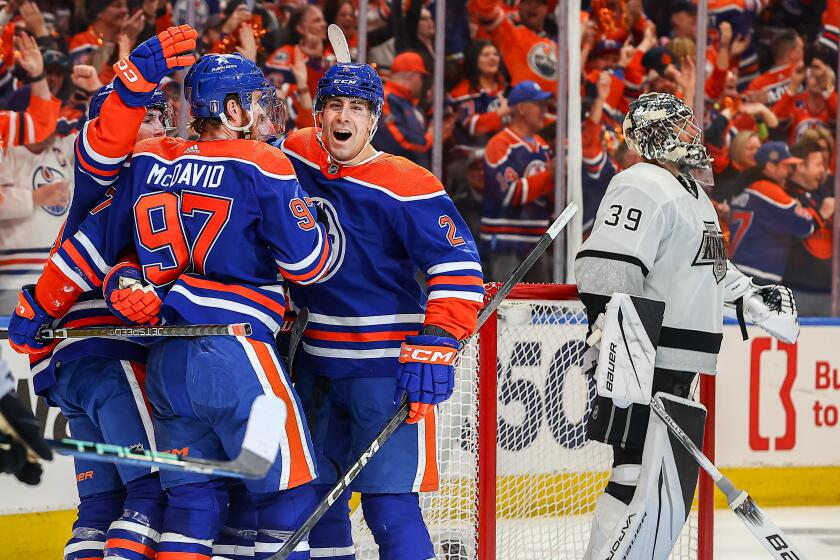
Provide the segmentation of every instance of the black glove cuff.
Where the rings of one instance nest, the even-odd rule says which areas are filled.
[[[426,335],[442,337],[446,337],[456,339],[454,335],[446,330],[438,326],[434,325],[425,325],[419,334]]]

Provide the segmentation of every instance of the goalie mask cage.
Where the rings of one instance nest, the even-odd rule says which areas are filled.
[[[609,446],[586,440],[585,425],[595,394],[595,381],[585,376],[581,368],[587,327],[586,313],[574,286],[554,284],[519,284],[461,354],[456,369],[456,387],[452,398],[438,407],[436,421],[440,491],[420,494],[423,513],[434,543],[437,560],[574,560],[582,558],[587,547],[595,499],[602,493],[609,476],[612,456]],[[713,483],[702,471],[692,511],[671,556],[675,559],[712,559]],[[357,559],[378,559],[377,548],[358,508],[352,514]],[[714,441],[710,426],[714,426],[714,377],[703,375],[699,390],[693,392],[708,408],[705,451],[713,461]],[[499,286],[488,285],[488,298]]]

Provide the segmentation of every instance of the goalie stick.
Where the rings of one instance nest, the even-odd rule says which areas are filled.
[[[250,323],[225,324],[218,324],[174,326],[112,326],[77,328],[42,329],[39,333],[38,337],[43,340],[56,340],[95,337],[182,337],[205,336],[251,336],[252,329]],[[8,329],[4,328],[0,330],[0,339],[8,339]]]
[[[204,474],[212,476],[223,476],[241,478],[259,479],[264,477],[274,462],[283,433],[287,412],[285,406],[278,398],[267,395],[260,395],[253,403],[247,424],[240,454],[236,459],[225,461],[189,457],[167,452],[160,452],[153,450],[134,449],[130,447],[65,438],[61,440],[45,440],[59,454],[76,456],[87,460],[144,467],[157,467],[161,469]]]
[[[409,411],[409,403],[404,401],[397,412],[358,459],[350,466],[345,474],[339,478],[315,509],[297,530],[293,533],[276,554],[271,556],[266,560],[285,560],[303,539],[349,486],[362,469],[406,419]],[[504,299],[524,276],[571,219],[577,211],[577,205],[572,201],[555,220],[537,244],[509,277],[478,315],[476,333],[487,320],[496,310]],[[461,350],[472,337],[460,342],[459,355]]]
[[[650,402],[650,407],[713,480],[718,489],[725,494],[729,507],[770,554],[774,558],[778,560],[805,560],[805,556],[789,539],[780,528],[769,519],[749,495],[746,491],[738,489],[732,483],[704,454],[667,412],[658,398],[653,397]]]

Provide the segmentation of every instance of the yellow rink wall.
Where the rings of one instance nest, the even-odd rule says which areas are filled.
[[[834,467],[796,467],[728,468],[723,471],[737,487],[746,489],[762,507],[840,505],[840,466]],[[59,560],[75,516],[75,510],[0,515],[0,560]],[[499,495],[497,509],[501,511],[523,511],[540,512],[544,515],[556,515],[564,502],[570,503],[573,493],[595,497],[606,480],[606,474],[584,476],[574,475],[530,477],[499,477],[498,487]],[[453,512],[463,511],[467,497],[456,491],[451,504]],[[715,505],[719,508],[726,507],[724,496],[716,491]],[[580,513],[587,511],[592,505],[578,503],[575,508]],[[354,496],[351,506],[358,506],[358,497]],[[464,488],[460,483],[452,487]],[[558,495],[557,487],[563,488]]]

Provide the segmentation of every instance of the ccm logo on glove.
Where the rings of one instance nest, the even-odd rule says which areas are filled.
[[[118,70],[121,72],[122,77],[126,79],[128,82],[132,83],[137,81],[138,77],[136,73],[133,68],[129,68],[129,61],[124,58],[119,60],[116,65]]]
[[[403,343],[401,347],[400,362],[402,363],[415,362],[439,365],[451,365],[457,354],[457,349],[442,351],[440,347],[434,346],[413,346]]]

